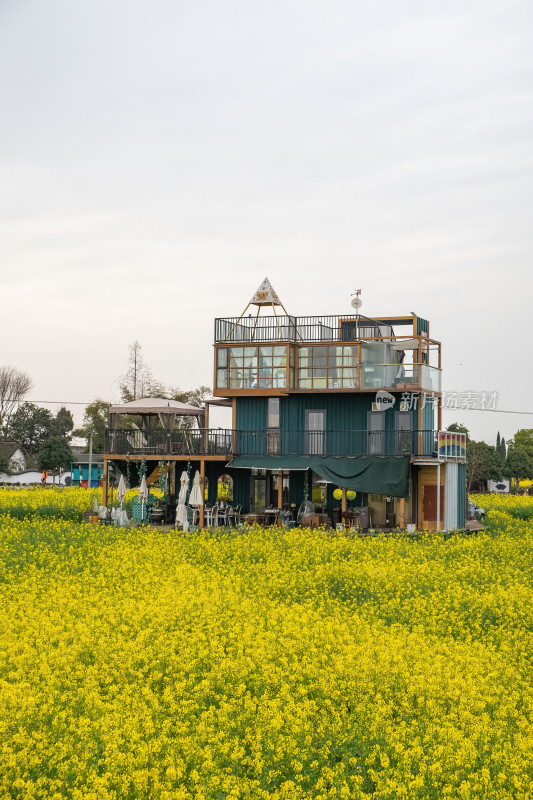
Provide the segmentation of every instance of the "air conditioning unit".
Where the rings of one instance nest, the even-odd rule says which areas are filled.
[[[407,401],[401,401],[399,406],[399,410],[402,411],[409,411],[409,402]]]

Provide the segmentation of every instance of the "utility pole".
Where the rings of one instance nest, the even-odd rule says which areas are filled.
[[[92,488],[91,487],[91,483],[92,463],[93,441],[93,436],[91,433],[89,436],[89,462],[88,485],[88,489]]]

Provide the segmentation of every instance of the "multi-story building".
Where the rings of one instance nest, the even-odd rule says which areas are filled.
[[[163,419],[157,435],[146,419],[133,447],[131,433],[121,434],[113,423],[106,459],[189,460],[207,481],[209,499],[214,502],[220,478],[229,486],[233,502],[250,514],[260,514],[268,506],[297,510],[305,497],[311,497],[322,520],[335,518],[335,508],[348,515],[350,503],[359,508],[364,527],[392,528],[413,525],[421,529],[464,528],[466,497],[465,436],[441,431],[441,343],[431,337],[429,322],[415,314],[369,318],[360,314],[356,297],[352,314],[296,317],[288,314],[266,278],[240,317],[215,319],[214,353],[214,399],[210,403],[232,404],[232,429],[212,431],[208,424],[209,403],[195,429],[169,431]]]

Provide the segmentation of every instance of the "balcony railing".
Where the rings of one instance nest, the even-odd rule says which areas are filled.
[[[116,429],[107,431],[106,453],[119,456],[137,455],[154,456],[222,456],[230,458],[236,455],[261,456],[265,455],[284,456],[300,455],[321,456],[351,456],[368,455],[383,456],[438,457],[442,460],[464,461],[466,457],[466,437],[462,434],[455,434],[431,430],[409,431],[380,431],[358,430],[325,431],[285,430],[272,429],[268,430],[195,429],[169,432],[161,430]]]
[[[407,365],[389,364],[365,364],[358,367],[359,389],[387,389],[393,391],[411,392],[421,390],[441,392],[441,380],[442,370],[436,367],[416,363]]]
[[[296,317],[288,315],[223,318],[215,319],[215,343],[232,342],[288,342],[309,341],[350,342],[363,338],[388,337],[392,336],[392,326],[359,315],[343,315],[313,316]]]
[[[242,455],[280,455],[349,456],[371,455],[380,456],[422,456],[435,457],[437,452],[437,433],[433,430],[411,431],[389,431],[345,430],[339,431],[268,430],[264,431],[235,431],[236,453]]]
[[[328,390],[343,389],[371,391],[386,390],[393,392],[412,392],[427,391],[441,393],[441,372],[439,368],[421,364],[369,364],[346,366],[329,365],[324,356],[325,367],[304,366],[296,370],[295,387],[289,387],[299,390]],[[286,368],[274,368],[270,365],[259,368],[250,360],[252,367],[245,366],[247,355],[236,365],[230,363],[230,369],[217,369],[217,390],[224,391],[286,388],[287,383]]]
[[[220,455],[230,457],[232,452],[233,431],[226,429],[203,429],[173,430],[169,432],[162,429],[109,429],[106,433],[106,452],[110,454],[125,455],[170,455],[211,456]]]

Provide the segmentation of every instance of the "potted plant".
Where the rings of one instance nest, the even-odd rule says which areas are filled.
[[[160,500],[156,499],[149,513],[149,518],[151,523],[157,524],[161,524],[164,520],[165,513],[163,508],[159,508],[159,501]]]

